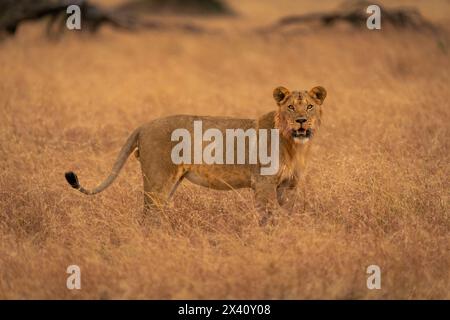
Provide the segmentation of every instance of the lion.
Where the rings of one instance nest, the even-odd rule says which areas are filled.
[[[108,177],[94,189],[89,190],[80,185],[77,175],[71,171],[65,174],[66,181],[74,188],[87,195],[94,195],[106,189],[115,180],[130,154],[134,152],[141,165],[144,189],[144,212],[156,212],[169,203],[177,188],[184,179],[201,186],[221,190],[250,188],[254,190],[256,208],[260,215],[260,223],[264,225],[280,212],[290,212],[298,196],[299,180],[304,171],[310,152],[312,139],[316,135],[321,124],[322,106],[327,93],[323,87],[317,86],[308,91],[291,91],[281,86],[274,89],[273,96],[277,106],[276,110],[265,114],[257,119],[248,119],[187,115],[175,115],[156,119],[134,130],[122,148]],[[215,128],[224,133],[227,128],[256,129],[278,129],[279,149],[279,166],[275,175],[261,175],[260,171],[261,163],[251,164],[175,164],[171,159],[171,153],[174,143],[171,138],[171,133],[178,128],[187,128],[192,134],[192,123],[197,120],[201,120],[204,128]],[[157,221],[159,213],[152,214]]]

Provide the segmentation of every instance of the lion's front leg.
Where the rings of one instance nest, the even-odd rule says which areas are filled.
[[[298,201],[299,197],[299,191],[297,187],[283,187],[281,186],[277,188],[277,198],[278,202],[282,208],[286,210],[288,213],[292,213],[294,205]]]
[[[267,183],[259,183],[254,186],[255,195],[256,209],[261,216],[260,225],[265,225],[269,222],[274,223],[274,220],[279,213],[284,210],[280,206],[277,199],[277,186],[273,184]]]
[[[292,178],[294,179],[284,180],[277,188],[277,198],[278,202],[282,208],[286,210],[288,213],[292,213],[294,205],[299,198],[299,182],[298,178]]]

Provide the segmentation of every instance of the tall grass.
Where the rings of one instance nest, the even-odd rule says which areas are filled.
[[[57,42],[49,42],[35,29],[43,26],[31,24],[20,30],[18,37],[2,43],[0,53],[0,273],[0,298],[151,298],[278,298],[287,299],[310,298],[450,298],[449,139],[449,59],[433,37],[405,31],[343,33],[331,31],[264,37],[246,31],[230,29],[226,33],[196,35],[172,31],[129,34],[104,30],[95,38],[68,36]],[[173,208],[165,212],[163,225],[156,229],[139,223],[142,206],[142,180],[138,162],[132,157],[113,186],[95,197],[87,197],[71,189],[64,180],[64,171],[76,169],[83,184],[91,187],[105,177],[128,133],[142,123],[161,116],[179,113],[256,117],[275,108],[270,92],[278,85],[300,89],[321,85],[328,89],[323,125],[315,141],[311,160],[303,178],[303,197],[296,205],[296,214],[280,218],[278,226],[266,229],[258,227],[251,191],[222,192],[205,189],[185,182],[176,193]],[[82,290],[66,289],[66,269],[71,263],[81,266]],[[366,268],[372,264],[380,265],[382,273],[382,290],[368,290]]]

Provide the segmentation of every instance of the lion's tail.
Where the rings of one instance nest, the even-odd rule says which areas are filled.
[[[93,195],[98,193],[102,191],[108,187],[115,180],[126,161],[129,156],[137,147],[137,143],[139,135],[139,129],[136,129],[128,138],[125,144],[122,148],[114,165],[108,177],[99,185],[95,188],[91,190],[86,189],[80,185],[77,175],[71,171],[65,173],[65,177],[68,183],[74,188],[85,194],[89,195]]]

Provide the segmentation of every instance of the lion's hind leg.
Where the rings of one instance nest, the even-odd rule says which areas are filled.
[[[162,172],[153,177],[147,177],[144,173],[143,177],[144,181],[144,202],[143,219],[149,222],[153,225],[158,226],[162,224],[162,216],[164,216],[170,208],[170,201],[177,188],[183,179],[185,173],[177,171],[178,172],[171,172],[164,175]]]

